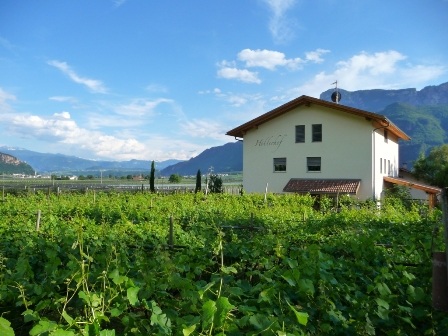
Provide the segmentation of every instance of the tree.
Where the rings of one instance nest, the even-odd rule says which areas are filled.
[[[127,180],[132,180],[133,178],[134,177],[130,174],[129,173],[126,177]]]
[[[170,174],[169,181],[171,183],[180,183],[182,179],[180,175],[176,174],[172,174],[171,176]]]
[[[220,177],[217,175],[210,175],[210,178],[208,182],[208,187],[211,193],[221,193],[223,192],[222,181],[221,177]]]
[[[198,169],[196,177],[196,182],[195,193],[200,192],[201,190],[201,173],[200,169]]]
[[[155,176],[155,165],[153,160],[151,164],[150,179],[149,178],[150,186],[150,190],[151,192],[155,192],[154,182]]]
[[[413,168],[413,172],[416,178],[422,179],[428,183],[442,188],[448,186],[448,144],[441,145],[443,146],[433,148],[427,157],[424,157],[423,152],[420,156],[414,163]]]
[[[84,180],[87,178],[83,175],[79,175],[78,178],[78,180]]]
[[[87,175],[87,179],[92,180],[94,180],[95,177],[92,175]]]

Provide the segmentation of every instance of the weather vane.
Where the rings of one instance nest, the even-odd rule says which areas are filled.
[[[332,101],[338,104],[342,97],[340,93],[338,91],[338,85],[337,87],[338,82],[337,80],[331,85],[335,84],[335,90],[332,94],[331,97]]]

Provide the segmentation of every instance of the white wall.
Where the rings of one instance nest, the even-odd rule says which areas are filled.
[[[243,179],[244,189],[248,192],[264,192],[266,183],[269,183],[269,192],[281,192],[290,178],[299,178],[320,179],[331,178],[362,179],[358,196],[361,200],[372,196],[372,158],[372,133],[373,129],[372,122],[362,117],[312,104],[310,107],[301,106],[261,125],[256,129],[249,130],[244,136],[244,158],[243,163],[244,175]],[[321,157],[322,167],[320,172],[307,172],[306,157]],[[287,172],[273,172],[273,158],[282,158],[287,157]],[[313,143],[311,139],[312,135],[312,124],[322,124],[322,142]],[[295,143],[295,125],[305,125],[305,143]],[[398,170],[398,159],[395,164]]]
[[[384,142],[384,128],[379,129],[375,130],[374,139],[375,166],[374,167],[375,180],[374,184],[375,194],[375,198],[378,199],[384,197],[383,188],[384,190],[384,183],[383,176],[398,177],[399,166],[398,149],[398,140],[396,136],[388,132],[388,141]],[[388,170],[390,165],[390,171]]]

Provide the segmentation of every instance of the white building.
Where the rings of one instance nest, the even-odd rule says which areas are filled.
[[[287,192],[334,195],[339,194],[351,194],[362,200],[369,198],[380,199],[385,185],[385,176],[390,182],[398,178],[399,169],[398,147],[399,140],[410,140],[409,136],[396,126],[385,116],[310,97],[302,96],[281,106],[227,132],[228,135],[243,139],[243,187],[248,192],[264,192],[267,184],[269,191],[278,193]]]

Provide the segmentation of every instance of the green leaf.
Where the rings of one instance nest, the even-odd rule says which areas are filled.
[[[312,296],[314,296],[315,290],[313,283],[310,279],[300,279],[298,283],[298,286],[300,291]]]
[[[294,278],[291,270],[288,270],[283,273],[282,278],[286,280],[290,286],[295,286],[296,284],[296,282]]]
[[[228,288],[228,291],[231,295],[240,296],[244,295],[244,291],[239,287],[232,287]]]
[[[297,319],[299,323],[305,326],[306,326],[309,317],[308,313],[304,312],[298,312],[292,305],[287,302],[288,305],[295,314]]]
[[[127,289],[127,296],[129,301],[132,306],[135,306],[138,302],[138,298],[137,296],[140,289],[139,287],[131,287]]]
[[[70,326],[73,325],[74,321],[74,319],[68,315],[66,311],[65,310],[62,314],[62,316]]]
[[[365,329],[367,334],[370,335],[375,335],[376,333],[372,323],[368,316],[368,313],[366,313],[365,316],[366,320]]]
[[[0,317],[0,335],[7,336],[14,336],[15,334],[13,330],[10,326],[10,322],[2,317]]]
[[[210,300],[203,305],[202,310],[202,325],[203,329],[207,328],[208,326],[212,324],[214,319],[214,315],[217,310],[216,304],[214,301]]]
[[[221,271],[225,273],[226,274],[232,273],[236,274],[237,272],[237,270],[233,267],[228,267],[222,266],[221,269]]]
[[[184,336],[188,336],[192,333],[193,333],[196,328],[196,324],[192,325],[183,329],[182,331]]]
[[[89,306],[91,306],[91,303],[90,299],[84,291],[80,291],[78,294],[79,297],[85,301],[88,305]]]
[[[222,326],[229,311],[235,308],[229,301],[227,297],[220,297],[216,302],[216,308],[217,308],[214,319],[216,327],[218,327]]]
[[[50,336],[73,336],[75,335],[73,331],[69,330],[65,330],[61,328],[59,328],[50,334],[52,335]]]
[[[26,323],[30,321],[38,321],[40,318],[39,314],[36,312],[32,310],[29,309],[22,313],[22,314],[24,317],[24,322]]]
[[[409,317],[401,317],[399,316],[400,319],[409,324],[410,324],[413,329],[416,329],[415,325],[412,323]]]
[[[99,336],[115,336],[115,330],[110,330],[107,329],[100,331]]]
[[[38,325],[36,325],[31,329],[29,333],[32,336],[36,336],[45,333],[49,332],[57,328],[57,324],[55,322],[43,320],[40,320]]]
[[[378,305],[385,308],[385,309],[389,309],[389,304],[387,302],[380,298],[376,298],[376,301]]]
[[[387,296],[391,294],[391,292],[387,284],[383,283],[378,283],[376,286],[381,296]]]
[[[275,322],[276,321],[272,322],[264,315],[260,314],[255,314],[249,318],[249,322],[258,330],[260,331],[264,331],[268,329],[271,325],[275,323]]]

